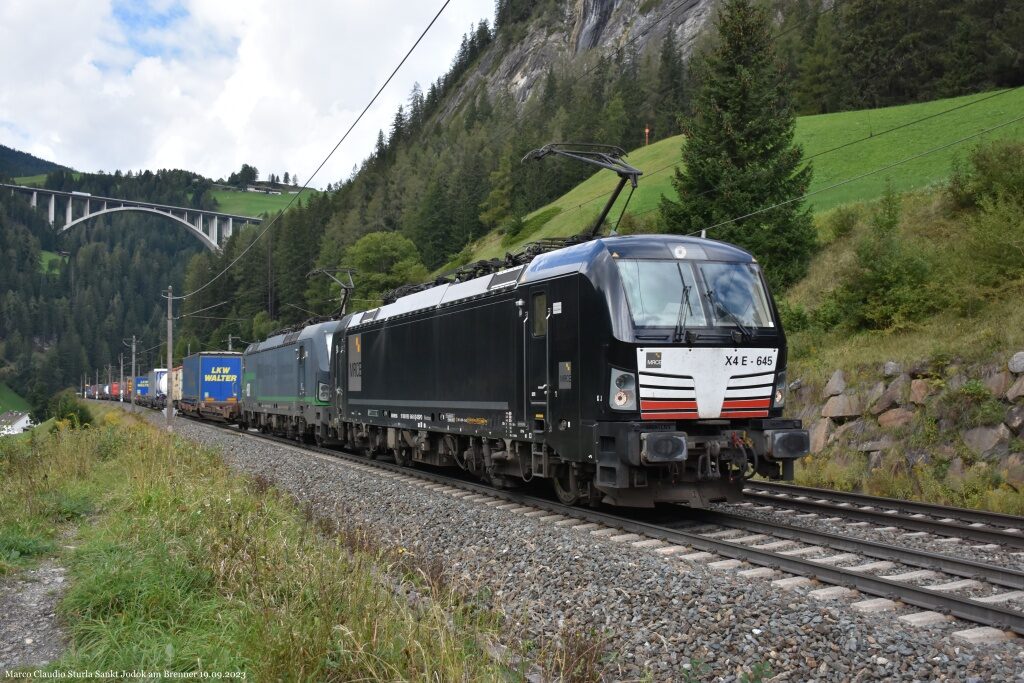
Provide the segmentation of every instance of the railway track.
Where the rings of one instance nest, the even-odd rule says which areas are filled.
[[[372,469],[385,476],[404,479],[465,500],[519,512],[547,521],[643,548],[687,562],[703,562],[713,569],[736,570],[749,577],[773,577],[780,589],[819,581],[833,586],[810,591],[813,598],[856,597],[857,592],[876,597],[853,604],[860,611],[896,611],[901,603],[926,610],[898,617],[912,624],[936,623],[955,617],[995,629],[1024,635],[1024,572],[929,552],[826,533],[800,527],[761,522],[742,515],[718,511],[690,511],[696,518],[649,519],[650,514],[622,514],[569,506],[521,491],[505,491],[427,470],[409,468],[336,450],[298,444],[286,439],[203,422],[209,426],[230,430],[245,438],[269,440],[337,465],[341,460],[359,468]],[[779,579],[778,571],[791,575]],[[755,567],[743,570],[742,562]]]
[[[755,481],[750,481],[745,488],[744,495],[748,502],[757,503],[878,524],[882,526],[894,526],[915,531],[991,544],[997,544],[1019,550],[1024,549],[1024,530],[1021,518],[1010,515],[857,494]]]

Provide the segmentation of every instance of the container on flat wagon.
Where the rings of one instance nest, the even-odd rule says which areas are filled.
[[[167,390],[167,370],[164,368],[155,368],[148,373],[148,378],[149,396],[154,399],[162,396],[166,396]]]
[[[115,382],[110,385],[110,396],[111,400],[119,400],[120,396],[120,382]]]
[[[170,380],[168,384],[169,398],[175,404],[181,400],[182,390],[182,366],[173,367],[170,376]]]
[[[187,357],[183,360],[182,393],[182,400],[209,403],[234,402],[238,401],[241,375],[241,352],[200,352]]]
[[[139,397],[148,396],[149,390],[149,380],[148,376],[140,376],[135,379],[136,396]]]

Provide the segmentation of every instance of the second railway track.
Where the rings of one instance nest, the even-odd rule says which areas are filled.
[[[743,492],[748,502],[757,503],[878,524],[985,543],[993,543],[1017,550],[1024,550],[1024,520],[1011,515],[870,496],[866,495],[756,481],[750,481]]]

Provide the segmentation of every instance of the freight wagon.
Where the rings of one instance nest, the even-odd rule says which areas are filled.
[[[155,368],[148,373],[147,382],[149,388],[145,405],[154,408],[161,408],[164,404],[167,392],[167,370],[164,368]]]
[[[149,380],[147,376],[140,376],[135,378],[136,402],[143,402],[148,396]]]
[[[241,376],[241,352],[200,352],[184,358],[182,369],[182,386],[181,397],[177,404],[178,409],[183,413],[188,415],[226,421],[235,421],[239,411],[239,392]]]
[[[168,389],[168,399],[176,408],[182,396],[182,366],[173,367],[169,374]]]

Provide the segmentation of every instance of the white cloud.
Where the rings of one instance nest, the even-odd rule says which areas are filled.
[[[330,150],[442,4],[405,0],[307,0],[290,4],[265,0],[161,0],[144,5],[107,2],[70,3],[59,0],[8,0],[0,5],[0,62],[6,67],[0,93],[0,143],[83,170],[185,167],[215,178],[227,175],[246,161],[265,173],[298,173],[304,180]],[[494,0],[454,0],[375,105],[313,183],[319,187],[344,177],[371,151],[379,128],[387,129],[394,111],[418,80],[424,88],[448,69],[461,38],[481,18],[491,18]]]

